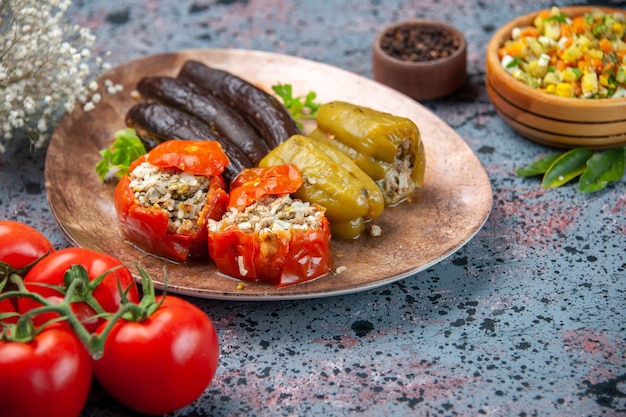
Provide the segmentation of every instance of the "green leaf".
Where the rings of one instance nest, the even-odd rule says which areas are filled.
[[[506,66],[506,68],[513,68],[518,67],[521,61],[519,57],[514,57]]]
[[[293,97],[292,85],[288,84],[278,84],[272,86],[273,91],[282,99],[284,105],[296,121],[299,119],[313,119],[317,116],[317,111],[320,105],[315,102],[316,97],[316,93],[311,91],[304,97]]]
[[[132,127],[115,132],[115,140],[112,145],[107,148],[100,151],[102,160],[96,164],[95,168],[101,181],[105,182],[112,178],[120,178],[129,172],[129,167],[132,162],[142,155],[146,153],[146,149],[140,139]]]
[[[560,23],[566,23],[567,21],[567,15],[564,13],[559,13],[558,15],[554,15],[549,17],[544,20],[547,21],[554,21]]]
[[[599,191],[605,188],[608,183],[620,180],[623,177],[625,169],[626,147],[622,147],[602,152],[595,153],[592,157],[587,160],[586,164],[587,168],[580,178],[578,188],[581,193],[589,193]]]
[[[560,152],[552,152],[537,160],[525,167],[516,169],[517,175],[523,177],[529,177],[544,174],[561,154]]]
[[[583,148],[576,148],[564,153],[555,160],[545,173],[542,182],[542,188],[555,188],[560,186],[581,175],[586,169],[586,161],[593,155],[593,151]]]

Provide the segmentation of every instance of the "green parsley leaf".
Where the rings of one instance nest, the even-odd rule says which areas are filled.
[[[513,68],[518,67],[521,61],[519,57],[514,57],[506,66],[506,68]]]
[[[566,23],[567,21],[567,16],[566,14],[561,12],[557,15],[554,15],[549,17],[544,20],[547,21],[552,21],[560,23]]]
[[[132,127],[115,132],[115,140],[112,145],[107,148],[100,151],[100,155],[102,156],[102,160],[96,164],[95,169],[102,182],[106,182],[111,179],[116,178],[120,178],[129,172],[129,167],[131,163],[142,155],[146,153],[146,149],[140,139]]]
[[[309,119],[313,119],[317,116],[317,111],[320,105],[315,102],[316,97],[316,93],[311,91],[304,97],[293,97],[292,85],[288,84],[279,84],[272,86],[273,91],[282,99],[284,105],[301,128],[302,126],[299,120]]]

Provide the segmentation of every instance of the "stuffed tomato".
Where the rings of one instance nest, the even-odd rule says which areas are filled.
[[[117,215],[122,230],[126,238],[139,247],[155,255],[182,262],[191,257],[206,257],[208,241],[207,232],[207,223],[209,219],[220,219],[226,210],[229,199],[222,173],[230,161],[219,144],[213,141],[170,140],[160,144],[134,162],[130,167],[130,172],[121,179],[116,188],[114,198]]]
[[[330,244],[331,234],[328,221],[323,207],[290,197],[302,184],[301,172],[293,165],[285,164],[271,167],[244,169],[231,183],[229,209],[219,221],[209,220],[208,232],[209,240],[209,253],[219,272],[247,281],[257,281],[279,286],[286,286],[308,281],[330,272],[331,262]]]

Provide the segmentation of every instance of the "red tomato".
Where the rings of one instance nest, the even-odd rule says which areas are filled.
[[[37,285],[36,283],[50,284],[66,288],[64,281],[65,272],[73,265],[80,265],[84,267],[91,281],[112,268],[120,267],[107,275],[93,292],[93,296],[105,312],[113,313],[117,311],[122,300],[120,293],[120,288],[125,291],[129,301],[138,303],[140,299],[137,286],[131,273],[119,260],[107,254],[83,248],[65,248],[57,251],[37,263],[24,278],[24,282],[27,289],[42,295],[51,302],[61,302],[65,294],[53,288]],[[90,332],[94,332],[105,319],[94,319],[95,310],[84,302],[73,302],[72,309],[80,320]],[[35,301],[21,296],[18,300],[18,312],[23,313],[41,305]],[[55,313],[45,313],[34,317],[33,321],[37,326],[52,318],[55,317]]]
[[[6,220],[0,220],[0,262],[7,264],[16,271],[29,266],[44,256],[49,252],[54,251],[52,245],[44,235],[37,230],[25,224],[16,221]]]
[[[229,207],[235,207],[244,208],[266,195],[281,195],[295,193],[302,183],[302,179],[300,171],[295,165],[290,164],[278,165],[280,166],[250,168],[242,170],[232,181],[230,187],[231,189]]]
[[[218,271],[231,276],[250,281],[261,281],[280,286],[290,285],[313,279],[325,274],[329,271],[331,262],[330,245],[331,234],[328,220],[324,217],[319,228],[261,231],[246,232],[235,225],[221,224],[215,229],[209,230],[209,256],[216,264]],[[278,196],[295,193],[302,183],[302,177],[298,168],[290,163],[276,166],[248,168],[241,171],[231,182],[229,207],[234,207],[240,212],[261,198],[268,195]]]
[[[32,342],[24,343],[5,341],[0,340],[0,412],[3,417],[74,417],[79,415],[86,402],[90,389],[92,378],[92,359],[76,336],[65,326],[51,326],[39,333]]]
[[[209,232],[209,250],[210,256],[219,271],[225,274],[248,281],[260,281],[279,286],[285,286],[303,282],[322,276],[330,271],[331,261],[330,244],[331,234],[328,220],[324,218],[320,229],[293,229],[289,231],[256,232],[248,233],[236,227],[228,227],[223,230]]]
[[[0,300],[0,314],[9,313],[16,313],[16,309],[11,299],[9,299],[5,298],[5,299]],[[0,319],[0,322],[9,323],[16,323],[18,319],[17,315],[12,317],[8,317],[3,319]]]
[[[196,306],[180,298],[167,296],[163,304],[146,320],[138,322],[121,320],[114,325],[106,340],[102,358],[94,361],[93,366],[95,377],[105,391],[118,401],[131,409],[145,414],[156,415],[166,414],[190,404],[198,398],[209,385],[217,369],[219,357],[219,344],[217,334],[209,317]]]
[[[134,161],[129,168],[131,171],[143,162],[148,162],[155,166],[165,168],[175,168],[193,175],[210,176],[220,175],[224,169],[230,162],[223,150],[219,142],[202,140],[193,141],[189,140],[169,140],[161,143],[151,150]]]
[[[207,233],[206,224],[209,219],[219,219],[225,211],[228,201],[226,185],[221,175],[229,160],[217,142],[203,141],[170,140],[162,143],[143,156],[134,161],[130,167],[131,171],[142,162],[148,162],[155,166],[163,168],[175,168],[190,174],[211,177],[205,205],[197,220],[198,227],[196,231],[188,233],[173,233],[168,230],[169,216],[167,210],[153,207],[147,208],[135,202],[134,192],[130,187],[130,177],[124,176],[115,188],[114,200],[116,212],[122,230],[128,239],[143,249],[155,255],[162,256],[182,263],[190,256],[207,256]]]

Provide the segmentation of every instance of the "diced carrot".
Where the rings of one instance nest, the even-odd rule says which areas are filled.
[[[577,16],[579,17],[574,17],[571,24],[570,25],[573,32],[574,33],[578,34],[582,34],[586,32],[588,27],[588,24],[584,16]]]
[[[537,38],[541,35],[537,27],[530,26],[525,28],[521,31],[521,36],[524,37],[532,37]]]
[[[564,37],[571,38],[574,32],[574,31],[571,25],[564,23],[563,22],[560,26],[560,29],[561,37]]]
[[[612,51],[613,47],[612,42],[606,38],[602,38],[599,43],[599,46],[601,50],[605,53],[608,53]]]
[[[603,63],[600,59],[588,57],[587,61],[590,69],[593,69],[596,73],[600,73],[603,67]]]
[[[560,59],[558,59],[555,64],[555,66],[558,71],[562,71],[570,65],[565,61]]]
[[[521,42],[516,42],[506,45],[504,48],[505,53],[513,57],[521,57],[523,52],[523,46]]]

